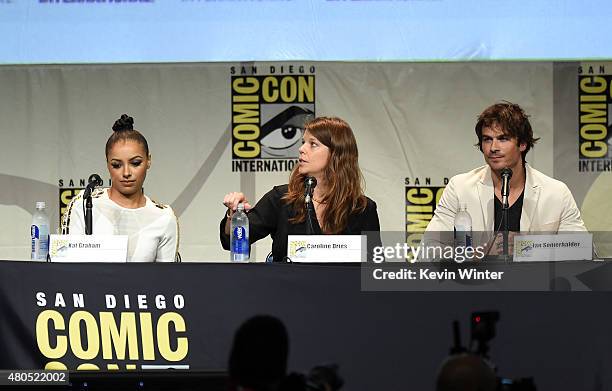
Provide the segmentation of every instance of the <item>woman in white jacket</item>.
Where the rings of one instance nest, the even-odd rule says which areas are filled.
[[[152,163],[147,141],[141,133],[133,128],[134,119],[124,113],[113,125],[113,132],[106,144],[106,161],[112,184],[110,188],[97,189],[92,192],[93,208],[93,233],[107,235],[128,235],[128,262],[172,262],[177,258],[179,239],[178,221],[171,207],[154,201],[144,194],[143,187],[147,172]],[[62,234],[85,234],[83,198],[83,191],[72,199],[62,219]]]

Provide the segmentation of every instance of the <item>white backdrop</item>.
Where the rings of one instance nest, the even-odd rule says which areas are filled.
[[[157,200],[172,204],[179,216],[182,260],[217,261],[230,257],[219,245],[218,226],[224,211],[221,201],[225,192],[242,190],[257,199],[274,185],[287,182],[288,172],[232,173],[231,133],[232,129],[231,77],[240,77],[240,66],[245,66],[245,77],[272,75],[280,80],[284,75],[303,76],[314,75],[315,89],[314,110],[316,115],[336,115],[350,122],[360,147],[360,162],[366,181],[366,193],[377,202],[382,230],[405,231],[405,183],[424,185],[427,177],[431,186],[443,186],[443,179],[485,163],[473,144],[477,141],[473,130],[476,117],[486,106],[503,99],[518,103],[530,114],[535,133],[541,140],[526,158],[535,168],[566,181],[574,192],[579,205],[593,203],[610,187],[610,172],[578,173],[578,62],[562,66],[548,62],[463,63],[219,63],[185,64],[1,66],[0,71],[0,222],[0,259],[29,259],[29,227],[35,201],[48,201],[52,222],[59,222],[60,190],[73,188],[95,171],[108,181],[103,148],[114,120],[126,112],[135,118],[135,127],[148,138],[153,160],[145,185],[146,194]],[[611,208],[595,210],[586,222],[597,229],[610,228]],[[271,247],[268,239],[256,247],[256,259],[263,260]]]

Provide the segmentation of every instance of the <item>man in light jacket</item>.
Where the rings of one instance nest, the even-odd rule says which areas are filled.
[[[513,171],[510,181],[508,220],[509,231],[534,232],[586,231],[580,212],[570,191],[565,184],[538,171],[527,164],[525,158],[538,139],[533,137],[533,130],[523,109],[517,105],[509,102],[501,102],[488,107],[479,115],[475,130],[478,140],[478,146],[484,157],[486,165],[465,173],[454,176],[447,185],[427,229],[428,232],[445,231],[453,231],[455,215],[458,213],[460,205],[466,205],[472,220],[472,231],[494,232],[500,230],[502,216],[501,173],[503,169],[509,168]]]

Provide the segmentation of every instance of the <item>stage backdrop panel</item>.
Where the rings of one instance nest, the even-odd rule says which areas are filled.
[[[154,199],[172,205],[180,221],[180,250],[184,260],[224,260],[230,257],[219,245],[218,224],[225,210],[221,202],[225,192],[244,191],[252,201],[258,199],[275,185],[286,183],[295,164],[301,136],[299,126],[314,116],[341,116],[352,125],[360,150],[360,163],[366,181],[366,194],[377,202],[382,229],[420,235],[435,208],[435,196],[424,204],[432,210],[417,214],[406,212],[410,193],[441,189],[450,177],[485,163],[475,144],[474,124],[478,114],[487,106],[502,99],[518,103],[530,114],[536,137],[542,138],[526,158],[533,167],[568,183],[590,229],[612,230],[610,197],[606,195],[611,185],[609,119],[611,64],[532,62],[474,63],[400,63],[258,62],[173,64],[4,66],[0,68],[0,140],[0,258],[29,259],[29,226],[36,201],[47,201],[52,222],[58,225],[60,212],[92,173],[98,173],[110,184],[103,150],[114,120],[125,112],[135,117],[135,127],[148,138],[152,155],[152,166],[145,183],[145,192]],[[254,257],[261,262],[271,249],[267,239],[254,247]],[[282,132],[283,127],[298,128],[295,132]]]

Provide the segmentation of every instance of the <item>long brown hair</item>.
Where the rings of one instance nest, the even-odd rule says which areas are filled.
[[[351,129],[347,122],[337,117],[319,117],[307,123],[304,129],[330,149],[329,159],[324,173],[327,184],[327,193],[320,202],[327,204],[323,215],[324,223],[321,228],[324,233],[337,234],[341,232],[346,228],[349,215],[363,211],[367,205],[367,200],[363,191],[363,179],[358,160],[358,150],[355,138]],[[288,220],[292,223],[300,223],[305,221],[306,213],[304,202],[304,181],[307,176],[299,173],[299,166],[296,165],[291,174],[288,187],[288,192],[283,198],[284,203],[291,205],[296,212],[296,216]]]

